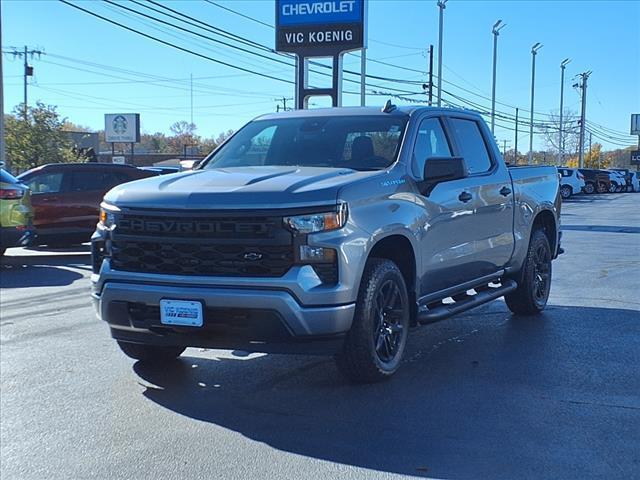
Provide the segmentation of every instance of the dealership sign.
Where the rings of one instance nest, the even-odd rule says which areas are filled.
[[[276,51],[297,53],[303,56],[330,56],[339,54],[343,52],[362,48],[366,46],[365,25],[365,0],[276,0]]]
[[[639,165],[640,167],[640,150],[635,150],[637,151],[631,151],[630,154],[630,163],[633,165]]]
[[[108,143],[138,143],[140,140],[140,127],[139,114],[132,113],[128,114],[105,114],[105,141]]]
[[[633,135],[639,135],[640,137],[640,114],[632,114],[631,117],[631,123],[630,134]]]

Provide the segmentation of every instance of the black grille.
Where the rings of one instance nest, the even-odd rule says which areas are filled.
[[[118,217],[117,234],[141,237],[166,237],[190,239],[194,237],[214,239],[282,239],[284,235],[289,235],[282,227],[282,217],[260,217],[208,216],[192,216],[188,215],[172,216],[164,216],[153,214],[124,213]]]
[[[336,263],[332,263],[328,264],[317,264],[313,265],[313,269],[323,283],[327,285],[335,285],[338,281],[338,267]]]
[[[112,243],[111,262],[113,269],[136,272],[183,275],[236,276],[250,276],[279,277],[285,274],[294,263],[292,245],[268,245],[256,246],[234,245],[215,245],[215,244],[114,240]]]

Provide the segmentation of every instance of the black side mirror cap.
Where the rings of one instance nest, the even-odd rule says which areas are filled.
[[[468,177],[468,171],[463,157],[431,157],[426,160],[423,175],[423,180],[419,183],[420,189],[423,194],[428,195],[433,188],[439,183],[447,181],[462,179]]]

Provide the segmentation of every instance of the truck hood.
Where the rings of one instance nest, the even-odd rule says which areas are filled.
[[[242,209],[265,208],[290,208],[332,204],[336,202],[339,189],[345,184],[383,173],[379,171],[357,171],[349,169],[287,166],[256,166],[198,170],[149,178],[132,182],[115,187],[105,195],[105,201],[122,208],[185,209]]]

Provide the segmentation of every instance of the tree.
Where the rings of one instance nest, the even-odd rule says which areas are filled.
[[[64,131],[65,119],[61,118],[55,107],[38,102],[35,106],[28,108],[27,119],[22,118],[23,106],[19,105],[15,107],[12,114],[5,116],[6,157],[15,172],[22,171],[47,163],[77,161],[78,157],[73,151],[71,143]]]
[[[573,111],[568,110],[563,112],[563,130],[564,158],[568,158],[578,150],[579,140],[579,128],[577,124],[578,114]],[[547,150],[553,152],[557,155],[559,152],[559,144],[560,120],[558,112],[551,112],[543,130],[544,137]]]
[[[184,151],[184,149],[190,147],[192,150],[194,146],[200,146],[200,137],[195,134],[197,128],[195,124],[184,121],[179,121],[170,126],[170,130],[173,136],[167,138],[167,146],[169,151],[173,153],[180,153]]]

